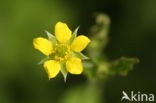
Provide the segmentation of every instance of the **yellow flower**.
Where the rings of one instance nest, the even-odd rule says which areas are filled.
[[[89,38],[83,35],[76,37],[78,28],[72,33],[68,26],[65,23],[59,22],[55,24],[55,36],[53,35],[48,32],[47,33],[49,40],[41,37],[35,38],[33,41],[34,48],[38,50],[47,56],[45,60],[41,61],[43,62],[43,65],[48,75],[49,79],[52,78],[56,77],[59,72],[61,72],[63,75],[66,80],[66,78],[68,72],[72,74],[80,74],[83,72],[83,68],[82,59],[87,58],[80,52],[85,49],[88,44],[89,44],[90,40]]]

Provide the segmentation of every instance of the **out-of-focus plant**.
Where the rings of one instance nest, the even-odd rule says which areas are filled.
[[[110,21],[111,23],[109,16],[108,16],[104,14],[95,14],[96,19],[95,20],[95,25],[92,26],[90,30],[90,34],[91,42],[87,50],[86,51],[87,57],[88,55],[90,59],[85,61],[84,64],[84,75],[88,78],[88,82],[84,85],[79,86],[68,91],[67,92],[63,97],[60,102],[63,103],[103,103],[106,101],[102,101],[102,92],[103,94],[104,90],[105,81],[109,79],[108,78],[118,74],[119,75],[126,76],[130,70],[132,70],[134,65],[140,61],[136,58],[132,58],[122,57],[118,59],[113,61],[109,61],[107,57],[104,52],[105,47],[107,46],[108,40],[108,34],[110,26]]]

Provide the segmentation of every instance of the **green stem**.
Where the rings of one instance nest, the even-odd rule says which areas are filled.
[[[104,94],[104,84],[106,83],[96,80],[97,79],[93,79],[89,80],[87,85],[86,88],[85,94],[86,93],[85,95],[86,97],[85,101],[86,100],[88,100],[83,103],[104,103],[106,102],[102,100],[104,100],[103,92]]]

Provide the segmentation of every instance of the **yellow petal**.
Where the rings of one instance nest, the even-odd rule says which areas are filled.
[[[56,38],[59,42],[64,43],[68,41],[71,37],[72,32],[71,31],[65,23],[59,22],[55,25],[55,34]]]
[[[52,42],[44,38],[40,37],[36,38],[33,40],[33,42],[34,48],[38,50],[44,54],[46,55],[50,55],[52,51],[53,47]]]
[[[49,79],[52,78],[54,78],[59,72],[61,67],[59,63],[60,62],[58,62],[54,60],[49,60],[44,63],[44,67],[46,71],[48,74]]]
[[[72,50],[74,50],[76,52],[80,52],[84,49],[85,49],[88,44],[89,44],[90,40],[89,38],[83,35],[79,35],[81,36],[76,37],[73,41],[71,45]]]
[[[66,67],[68,72],[72,74],[81,74],[83,70],[83,66],[81,60],[82,59],[76,58],[70,58],[66,63]]]

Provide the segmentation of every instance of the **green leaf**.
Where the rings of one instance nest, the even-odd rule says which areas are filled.
[[[57,41],[54,35],[53,35],[47,31],[45,31],[48,37],[48,39],[54,43],[58,42]]]
[[[42,64],[46,61],[49,60],[49,57],[45,57],[45,58],[41,60],[38,64]]]
[[[83,54],[78,52],[74,52],[73,55],[75,57],[79,58],[83,60],[88,60],[90,58],[88,57]]]
[[[111,63],[110,68],[110,73],[113,74],[127,75],[128,72],[133,69],[134,65],[138,63],[140,61],[136,58],[129,58],[121,57],[120,59],[116,60],[115,61]]]
[[[66,68],[65,63],[61,63],[61,72],[64,78],[64,82],[66,82],[67,76],[68,73]]]

